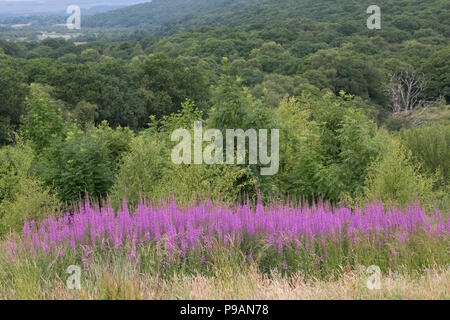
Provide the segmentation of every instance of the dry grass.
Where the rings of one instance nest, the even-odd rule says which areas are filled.
[[[334,299],[344,300],[351,299],[443,299],[448,300],[450,296],[449,285],[449,270],[432,270],[423,276],[381,276],[381,290],[369,290],[365,284],[367,279],[352,272],[345,273],[340,279],[332,281],[305,280],[301,275],[286,278],[274,273],[270,278],[259,273],[254,268],[250,268],[246,271],[238,274],[219,274],[215,277],[193,276],[186,277],[176,276],[170,281],[144,275],[140,275],[131,280],[115,276],[111,273],[104,271],[100,278],[87,280],[80,291],[68,290],[63,280],[50,283],[45,283],[37,288],[33,295],[37,299],[160,299],[168,300],[177,299],[211,300],[222,299],[276,300],[281,299],[296,300],[323,299],[329,300]],[[18,288],[0,288],[0,299],[31,298],[23,296]]]
[[[226,278],[222,277],[208,278],[197,276],[198,277],[179,278],[171,282],[160,282],[157,292],[154,286],[149,286],[145,283],[141,283],[141,293],[145,299],[153,299],[157,298],[168,299],[192,299],[196,300],[209,299],[226,299],[275,300],[280,299],[284,300],[335,299],[450,299],[449,284],[449,272],[432,272],[426,276],[415,279],[404,277],[382,277],[381,290],[368,290],[365,284],[366,279],[357,276],[347,275],[336,281],[306,281],[302,276],[298,275],[287,279],[274,274],[271,279],[258,273],[254,269],[245,274],[237,275]]]

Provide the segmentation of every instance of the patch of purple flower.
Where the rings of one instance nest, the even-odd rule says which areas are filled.
[[[329,240],[335,243],[356,242],[363,237],[368,238],[375,243],[381,243],[393,237],[405,242],[411,234],[420,231],[432,236],[447,235],[450,231],[450,223],[438,211],[429,216],[416,204],[408,207],[404,210],[397,208],[385,208],[382,203],[367,204],[364,208],[351,209],[346,207],[333,208],[325,204],[309,206],[274,204],[264,208],[260,203],[254,208],[249,205],[237,205],[232,207],[225,205],[214,205],[210,201],[182,208],[178,207],[175,202],[148,205],[141,203],[133,212],[129,212],[126,202],[116,214],[111,207],[102,207],[88,203],[79,206],[77,211],[59,218],[49,217],[40,223],[25,221],[21,246],[33,252],[42,251],[64,252],[82,246],[86,248],[83,260],[87,266],[92,256],[90,246],[99,245],[119,249],[127,243],[132,243],[130,260],[140,261],[135,249],[140,245],[153,242],[164,248],[170,253],[177,251],[184,257],[189,250],[195,250],[201,246],[209,251],[213,245],[228,246],[238,244],[245,239],[263,240],[278,249],[279,254],[282,254],[284,245],[308,248],[308,245],[320,240],[324,246]],[[251,252],[247,258],[252,259]]]

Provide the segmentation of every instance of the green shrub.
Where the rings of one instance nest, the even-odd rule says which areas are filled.
[[[166,198],[173,194],[177,200],[186,202],[194,198],[201,199],[211,199],[215,200],[220,199],[232,202],[237,201],[241,195],[256,194],[256,189],[257,181],[252,174],[251,170],[242,166],[221,164],[223,165],[176,165],[172,164],[168,175],[164,177],[157,189],[155,190],[158,197]]]
[[[91,127],[87,130],[89,135],[94,135],[104,143],[107,149],[114,164],[115,171],[118,167],[120,159],[122,155],[130,150],[130,144],[134,135],[133,131],[127,127],[123,127],[119,126],[114,129],[109,126],[107,120],[101,122],[102,123],[95,127]]]
[[[431,203],[435,198],[433,191],[434,178],[426,176],[420,172],[420,166],[413,161],[411,151],[405,149],[401,142],[393,138],[385,137],[388,140],[387,147],[383,155],[378,160],[373,162],[369,169],[369,174],[366,180],[365,193],[367,197],[374,198],[380,198],[385,203],[391,203],[396,202],[404,207],[408,202],[413,201],[415,196],[421,203]]]
[[[32,174],[31,170],[33,158],[33,152],[30,145],[19,142],[16,146],[5,147],[0,150],[0,235],[12,230],[20,230],[23,226],[24,218],[39,220],[56,210],[59,204],[57,198],[51,194],[49,188],[44,187],[43,182],[40,178]]]
[[[123,155],[111,195],[115,203],[126,195],[128,203],[135,205],[141,198],[166,199],[174,195],[178,201],[187,201],[193,198],[220,198],[233,201],[237,200],[239,195],[243,193],[255,192],[255,181],[249,168],[238,166],[216,165],[175,165],[171,159],[171,151],[175,143],[169,140],[173,130],[179,128],[187,128],[191,130],[195,120],[199,119],[201,115],[193,106],[192,102],[186,102],[179,113],[166,117],[160,122],[149,128],[133,139],[130,145],[130,151]]]
[[[112,189],[111,195],[113,199],[118,200],[122,199],[125,195],[130,204],[136,204],[141,194],[144,197],[154,195],[158,186],[161,182],[162,177],[167,172],[168,162],[169,160],[167,151],[168,147],[164,140],[159,139],[159,135],[151,130],[147,130],[131,140],[130,151],[123,155],[116,177],[116,182]]]
[[[438,174],[440,186],[448,185],[450,176],[450,125],[430,125],[427,126],[405,130],[401,132],[401,139],[406,148],[411,151],[413,158],[421,164],[421,168],[424,173],[431,174]]]
[[[52,105],[52,102],[43,93],[39,91],[39,86],[32,85],[31,96],[26,100],[27,112],[22,120],[22,125],[21,129],[25,138],[29,140],[36,154],[43,153],[44,149],[50,146],[56,137],[63,136],[64,132],[64,124],[62,116]]]
[[[84,196],[86,191],[90,197],[98,198],[100,196],[104,197],[114,182],[113,167],[113,160],[107,147],[105,142],[99,136],[86,133],[76,128],[73,128],[67,132],[67,137],[63,139],[55,139],[47,150],[43,164],[44,177],[47,185],[53,187],[61,200],[69,202]]]
[[[362,193],[368,166],[378,155],[381,147],[379,142],[376,138],[376,125],[364,115],[358,104],[352,97],[342,93],[338,98],[331,93],[325,93],[321,98],[305,94],[298,98],[284,99],[277,111],[278,125],[281,129],[281,159],[279,176],[281,195],[291,194],[299,198],[306,197],[310,199],[320,197],[333,201],[337,201],[344,195],[354,196]]]

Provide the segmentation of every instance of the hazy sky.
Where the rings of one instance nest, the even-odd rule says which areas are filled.
[[[38,13],[49,13],[62,12],[70,5],[78,5],[82,8],[88,9],[93,7],[102,6],[111,6],[115,7],[122,6],[126,6],[144,2],[151,2],[148,0],[0,0],[0,16],[11,15],[20,15]]]

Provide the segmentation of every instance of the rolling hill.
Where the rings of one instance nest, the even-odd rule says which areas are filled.
[[[144,3],[86,17],[83,23],[85,27],[112,29],[143,29],[152,30],[160,35],[166,35],[202,26],[223,27],[240,26],[250,24],[257,24],[266,25],[275,24],[291,18],[302,18],[331,23],[349,21],[346,27],[350,34],[354,29],[365,28],[367,16],[366,9],[373,4],[371,0],[259,0],[154,0],[149,3]],[[445,0],[432,0],[428,1],[418,0],[381,0],[377,3],[382,9],[382,18],[385,25],[393,26],[406,32],[420,28],[428,27],[436,30],[448,38],[450,34],[450,28],[447,23],[450,19],[450,3]],[[357,18],[358,23],[354,23]]]

